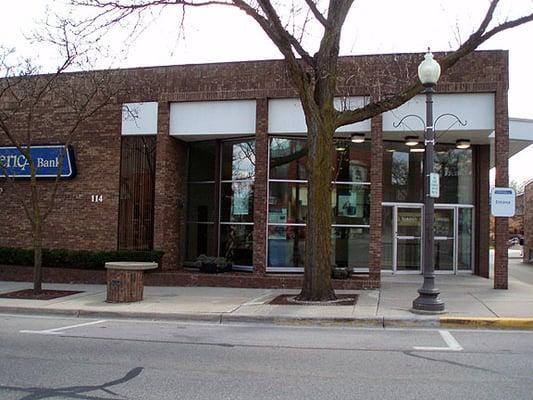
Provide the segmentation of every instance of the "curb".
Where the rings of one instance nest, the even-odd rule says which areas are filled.
[[[489,318],[479,317],[471,317],[467,318],[461,317],[439,317],[440,327],[456,328],[460,327],[477,328],[511,329],[528,330],[533,330],[533,318],[505,318],[493,317]]]
[[[28,307],[0,306],[0,313],[7,314],[38,315],[51,315],[81,318],[137,319],[154,320],[189,321],[223,324],[221,323],[229,323],[268,324],[288,326],[357,327],[384,328],[439,328],[500,329],[533,330],[533,318],[463,317],[434,317],[430,316],[412,317],[385,317],[381,316],[371,317],[350,318],[334,317],[330,318],[314,317],[289,317],[266,315],[239,315],[224,313],[165,313],[122,311],[101,311],[77,309],[54,309],[39,307]]]

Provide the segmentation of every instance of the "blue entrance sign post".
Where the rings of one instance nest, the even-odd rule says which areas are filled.
[[[57,174],[60,163],[61,163],[61,171],[60,178],[66,179],[75,177],[76,172],[73,149],[69,146],[66,152],[64,145],[36,145],[30,147],[29,154],[34,163],[37,178],[55,178]],[[20,153],[16,147],[11,146],[9,147],[0,147],[0,177],[23,178],[31,178],[29,162],[24,155]]]

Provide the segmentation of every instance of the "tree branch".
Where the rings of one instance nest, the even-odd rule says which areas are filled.
[[[315,2],[312,0],[305,0],[306,3],[313,14],[318,21],[322,24],[324,28],[328,28],[329,24],[327,20],[324,16],[318,9]]]
[[[492,0],[482,22],[478,28],[458,49],[439,60],[439,63],[443,74],[457,63],[462,58],[472,52],[483,43],[496,34],[505,30],[533,21],[533,13],[501,24],[486,32],[486,30],[493,18],[495,9],[498,4],[499,0]],[[336,123],[336,128],[349,124],[362,121],[398,107],[415,96],[423,90],[423,85],[417,80],[397,94],[383,100],[376,101],[358,109],[342,111],[337,112]]]

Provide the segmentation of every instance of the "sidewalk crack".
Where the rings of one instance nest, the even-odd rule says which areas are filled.
[[[494,311],[479,298],[472,293],[467,293],[479,302],[496,317],[499,317],[499,315]]]

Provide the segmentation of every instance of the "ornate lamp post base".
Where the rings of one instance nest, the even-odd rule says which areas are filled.
[[[443,300],[439,297],[440,293],[439,289],[434,287],[434,278],[429,277],[425,277],[424,281],[424,285],[418,289],[419,297],[414,300],[412,304],[412,308],[410,311],[414,313],[429,314],[436,314],[445,313],[445,304]]]
[[[439,314],[446,313],[445,304],[443,300],[439,298],[439,293],[431,294],[421,293],[421,290],[419,290],[420,296],[413,301],[412,308],[409,310],[413,313],[424,314]]]

